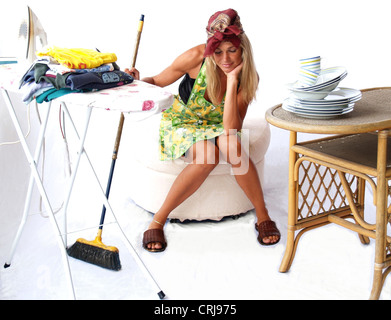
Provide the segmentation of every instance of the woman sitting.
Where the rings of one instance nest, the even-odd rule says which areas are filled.
[[[269,217],[265,204],[260,180],[254,164],[242,148],[240,138],[240,132],[249,105],[255,97],[258,84],[258,76],[255,66],[250,42],[244,32],[237,12],[233,8],[213,14],[209,20],[207,28],[208,39],[206,44],[198,45],[179,56],[171,65],[158,75],[141,79],[144,81],[161,87],[168,86],[184,76],[179,88],[179,94],[170,108],[163,112],[160,127],[161,160],[172,160],[183,156],[189,163],[175,180],[164,202],[144,234],[143,245],[146,250],[153,252],[164,251],[167,245],[164,235],[163,228],[170,212],[195,192],[218,164],[220,158],[229,163],[237,182],[254,206],[257,218],[256,228],[259,234],[258,241],[263,245],[276,244],[280,239],[280,233],[275,224]],[[133,68],[124,70],[139,80],[139,71]]]

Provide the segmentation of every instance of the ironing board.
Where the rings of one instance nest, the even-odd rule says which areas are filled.
[[[79,139],[78,154],[65,198],[64,209],[64,230],[61,230],[55,217],[40,175],[38,171],[37,164],[42,148],[53,100],[47,103],[43,108],[42,120],[34,153],[30,151],[20,125],[12,102],[9,96],[8,92],[18,92],[19,79],[23,73],[18,65],[2,65],[0,71],[0,89],[31,170],[22,220],[11,248],[9,256],[4,267],[9,268],[27,219],[34,183],[36,184],[46,210],[58,244],[61,250],[62,259],[66,272],[66,277],[69,285],[70,297],[76,299],[68,258],[66,251],[67,243],[66,219],[68,206],[81,157],[85,156],[100,188],[102,196],[102,202],[111,213],[120,230],[121,235],[127,248],[132,254],[140,268],[144,271],[155,287],[159,297],[163,298],[164,294],[145,266],[123,231],[107,198],[92,164],[84,148],[84,144],[88,131],[91,114],[95,108],[102,108],[110,112],[129,114],[132,119],[141,120],[168,108],[173,102],[173,95],[158,87],[136,80],[130,84],[110,89],[86,93],[74,93],[63,96],[57,99],[60,103],[63,111],[68,117]],[[77,130],[68,109],[67,104],[81,105],[80,112],[85,112],[84,123],[80,135]]]

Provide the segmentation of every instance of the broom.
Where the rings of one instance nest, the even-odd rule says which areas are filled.
[[[103,205],[99,227],[97,235],[94,240],[90,241],[80,238],[70,247],[67,248],[68,255],[74,258],[108,269],[117,271],[121,269],[121,265],[120,261],[118,248],[111,246],[106,246],[102,241],[102,232],[106,211],[106,207]],[[114,170],[121,138],[124,121],[124,116],[122,112],[121,115],[112,156],[112,160],[106,192],[106,198],[108,199],[110,191]],[[144,21],[144,15],[141,16],[139,24],[132,65],[134,68],[136,60],[140,39]]]

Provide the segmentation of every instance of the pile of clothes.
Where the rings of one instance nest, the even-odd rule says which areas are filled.
[[[36,99],[37,103],[47,102],[64,95],[75,92],[88,92],[106,89],[124,85],[133,82],[133,77],[124,72],[122,72],[116,63],[117,58],[114,53],[103,53],[89,49],[70,49],[53,46],[49,46],[36,53],[38,57],[23,76],[20,82],[20,88],[23,93],[23,101],[27,104]]]

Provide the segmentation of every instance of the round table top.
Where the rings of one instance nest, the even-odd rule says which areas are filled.
[[[362,94],[362,99],[355,103],[353,111],[347,114],[330,119],[312,119],[301,117],[293,113],[287,111],[282,108],[282,104],[270,108],[266,113],[266,120],[271,124],[277,127],[288,130],[298,132],[326,134],[342,134],[361,133],[387,129],[391,129],[391,87],[386,87],[382,88],[374,88],[361,90]]]

